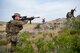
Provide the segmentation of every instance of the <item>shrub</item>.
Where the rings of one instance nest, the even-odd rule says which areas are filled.
[[[36,29],[40,29],[40,25],[42,24],[36,24],[38,25],[34,28]]]

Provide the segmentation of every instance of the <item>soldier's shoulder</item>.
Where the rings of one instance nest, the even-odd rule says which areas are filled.
[[[8,20],[8,23],[13,21],[14,20],[10,20],[9,22]]]
[[[17,23],[19,21],[13,20],[11,20],[7,23]]]
[[[9,20],[11,21],[7,22],[7,24],[12,24],[16,22],[13,20]]]
[[[22,21],[17,20],[13,20],[11,23],[19,25],[23,23]]]
[[[12,22],[13,21],[11,20],[6,23],[8,24]]]
[[[11,20],[6,24],[13,24],[20,25],[24,22],[16,20],[15,20]]]

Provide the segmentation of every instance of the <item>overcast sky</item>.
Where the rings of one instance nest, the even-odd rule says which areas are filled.
[[[8,21],[12,19],[11,16],[15,13],[19,13],[23,16],[25,16],[25,15],[29,17],[32,16],[37,16],[35,17],[40,16],[41,18],[33,20],[33,22],[41,22],[44,17],[46,20],[47,21],[49,21],[60,18],[64,18],[67,16],[65,16],[67,12],[68,12],[73,8],[78,7],[76,9],[75,16],[79,15],[80,13],[80,0],[0,0],[0,21]]]

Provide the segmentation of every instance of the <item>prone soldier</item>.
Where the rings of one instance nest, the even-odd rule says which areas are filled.
[[[19,13],[16,13],[12,16],[13,20],[9,21],[6,25],[6,30],[7,36],[6,34],[8,43],[12,43],[11,44],[10,52],[8,53],[14,53],[15,52],[15,48],[18,40],[18,36],[17,36],[19,32],[19,31],[23,29],[23,24],[27,23],[28,22],[24,22],[20,20],[21,17]]]

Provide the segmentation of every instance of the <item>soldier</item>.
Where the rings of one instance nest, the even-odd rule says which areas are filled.
[[[20,15],[19,13],[16,13],[12,16],[13,20],[9,21],[6,25],[6,30],[7,36],[6,34],[8,43],[11,43],[11,46],[10,53],[14,53],[16,45],[18,40],[18,36],[16,35],[20,32],[19,31],[23,29],[23,24],[25,24],[25,22],[20,21],[21,16]]]
[[[44,24],[45,23],[45,19],[46,18],[42,19],[42,23]]]
[[[66,14],[67,19],[74,17],[72,18],[76,17],[74,15],[74,11],[76,11],[76,8],[72,9],[71,10],[71,11]]]

